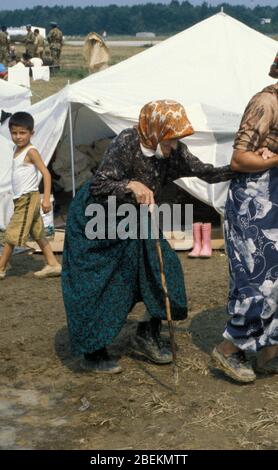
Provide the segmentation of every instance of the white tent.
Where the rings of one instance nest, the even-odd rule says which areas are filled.
[[[11,160],[12,147],[7,140],[0,136],[0,153],[1,163],[0,178],[1,182],[0,199],[0,230],[6,227],[7,223],[8,223],[13,211],[12,198],[11,184],[10,180],[11,166],[12,161]]]
[[[20,109],[24,109],[31,104],[30,100],[31,96],[30,90],[17,85],[12,84],[4,80],[0,80],[0,110],[4,110],[10,112]]]
[[[11,157],[12,147],[10,143],[2,137],[0,135],[0,161],[1,159],[0,170],[0,229],[5,226],[9,219],[12,212],[10,179],[11,165]],[[17,110],[24,110],[26,107],[30,107],[30,100],[31,94],[30,90],[7,82],[3,80],[0,80],[0,116],[3,111],[12,113]]]
[[[69,103],[72,104],[75,144],[90,144],[94,139],[110,136],[135,123],[141,107],[147,102],[154,99],[176,99],[184,105],[195,130],[194,136],[185,139],[191,151],[204,161],[212,163],[217,166],[229,162],[231,155],[233,138],[239,124],[241,114],[252,95],[274,81],[267,74],[277,50],[277,42],[255,31],[224,13],[219,13],[125,61],[67,87],[59,93],[29,108],[36,120],[36,135],[33,141],[40,149],[46,164],[50,161],[55,145],[68,128],[65,124]],[[227,183],[210,186],[198,179],[185,178],[178,181],[180,185],[196,197],[222,211],[226,195]]]

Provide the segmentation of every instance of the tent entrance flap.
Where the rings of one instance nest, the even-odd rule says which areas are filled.
[[[69,102],[68,111],[69,130],[70,146],[71,167],[72,179],[72,195],[74,199],[76,193],[75,176],[74,156],[74,152],[73,135],[72,113],[72,111],[71,102]]]
[[[100,139],[106,138],[110,138],[115,136],[114,130],[110,126],[106,124],[105,119],[106,115],[99,114],[85,105],[80,106],[80,104],[76,103],[72,103],[73,134],[74,142],[75,146],[81,145],[90,145],[94,142]]]
[[[57,188],[63,191],[72,193],[73,197],[81,186],[87,181],[91,179],[92,175],[96,170],[109,143],[111,138],[115,136],[114,132],[104,123],[97,113],[83,105],[72,101],[70,107],[68,101],[67,106],[67,112],[65,117],[64,126],[52,159],[52,167]]]

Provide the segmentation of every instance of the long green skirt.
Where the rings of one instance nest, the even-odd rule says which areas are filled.
[[[129,313],[137,302],[143,301],[151,317],[166,319],[166,315],[163,292],[161,284],[159,262],[155,247],[155,240],[149,239],[142,240],[138,239],[87,239],[85,232],[85,228],[90,218],[84,214],[87,206],[95,202],[93,197],[90,193],[90,183],[86,183],[77,194],[71,204],[68,214],[63,259],[62,284],[63,295],[68,324],[72,353],[78,355],[87,352],[92,352],[110,344],[122,328]],[[187,305],[183,274],[179,260],[175,252],[163,238],[161,234],[160,242],[164,261],[164,266],[173,320],[181,320],[187,317]]]

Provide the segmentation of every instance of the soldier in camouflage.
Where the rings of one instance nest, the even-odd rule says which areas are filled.
[[[26,27],[27,31],[27,35],[26,35],[24,40],[25,46],[25,53],[31,58],[35,56],[36,48],[36,38],[34,34],[31,29],[31,25],[27,25]]]
[[[0,63],[2,63],[5,65],[7,65],[7,59],[9,50],[10,42],[6,26],[2,26],[0,33]]]
[[[60,65],[60,57],[63,44],[63,35],[56,22],[51,22],[51,29],[47,37],[47,42],[48,40],[50,50],[54,63],[55,67]]]

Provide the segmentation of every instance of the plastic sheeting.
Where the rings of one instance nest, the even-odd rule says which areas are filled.
[[[108,63],[110,55],[107,47],[102,37],[94,32],[90,32],[85,39],[83,51],[84,56],[89,69],[91,73],[96,72],[103,70],[108,67]]]

